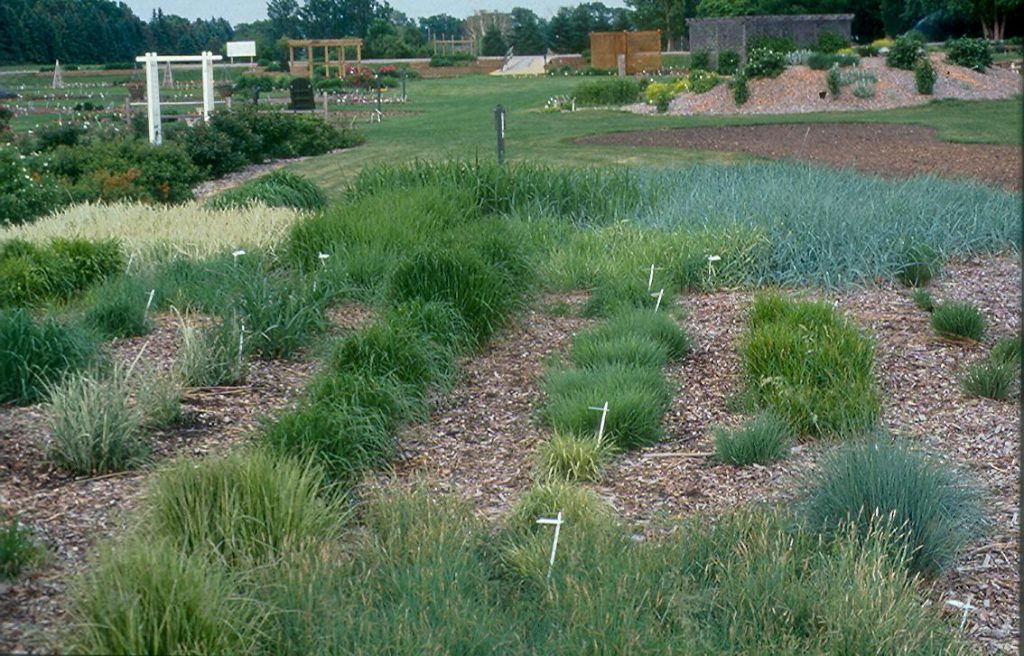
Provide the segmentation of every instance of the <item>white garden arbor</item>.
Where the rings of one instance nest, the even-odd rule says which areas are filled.
[[[202,67],[203,120],[207,122],[214,109],[213,62],[222,60],[221,56],[205,50],[199,55],[159,55],[154,52],[149,52],[144,55],[136,57],[136,61],[145,64],[146,78],[146,93],[148,113],[149,141],[155,145],[162,143],[159,63],[200,63]]]

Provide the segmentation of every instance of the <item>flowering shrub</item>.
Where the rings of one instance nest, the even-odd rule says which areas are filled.
[[[28,160],[11,145],[0,145],[0,226],[27,222],[56,208],[60,201],[59,188],[49,176],[34,172],[27,166]]]
[[[715,72],[703,71],[691,71],[688,82],[689,90],[696,94],[704,93],[714,88],[719,82],[719,76]]]
[[[575,98],[568,95],[560,95],[549,98],[542,109],[542,111],[547,112],[575,111]]]
[[[379,76],[399,77],[399,72],[396,66],[392,65],[383,65],[376,71]]]
[[[674,82],[653,82],[648,85],[644,93],[647,104],[655,105],[659,112],[666,112],[672,100],[679,94],[688,91],[691,83],[686,79],[681,79]],[[700,71],[693,71],[696,74]]]
[[[347,67],[345,77],[345,82],[351,86],[364,87],[368,87],[374,81],[376,74],[371,68],[361,65],[355,65]]]
[[[746,76],[755,78],[760,77],[768,77],[772,78],[777,77],[782,73],[786,65],[784,53],[768,49],[754,49],[748,53],[748,61],[744,69]]]

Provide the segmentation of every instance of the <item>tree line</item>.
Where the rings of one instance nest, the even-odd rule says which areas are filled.
[[[270,61],[282,59],[281,39],[356,36],[364,39],[364,56],[393,58],[431,55],[430,39],[479,39],[483,55],[503,55],[510,46],[517,54],[576,53],[588,51],[590,31],[661,30],[665,45],[676,45],[687,36],[686,18],[759,14],[854,13],[853,35],[860,41],[902,34],[927,17],[951,31],[1001,38],[1021,24],[1023,0],[626,0],[627,8],[611,8],[598,1],[562,7],[548,20],[521,6],[508,13],[479,12],[464,20],[445,14],[413,19],[381,0],[268,0],[266,19],[232,26],[225,19],[191,20],[155,11],[147,22],[136,16],[126,4],[109,0],[3,0],[0,4],[0,65],[53,62],[88,63],[127,62],[147,50],[170,54],[194,54],[204,50],[220,51],[227,40],[257,40],[259,59]]]

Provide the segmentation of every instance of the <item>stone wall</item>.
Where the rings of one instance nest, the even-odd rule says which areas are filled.
[[[717,54],[722,51],[731,50],[739,53],[745,62],[747,45],[753,39],[760,36],[782,36],[792,38],[800,48],[808,47],[816,41],[822,32],[832,32],[850,40],[853,14],[816,14],[810,15],[748,16],[721,18],[688,18],[690,52],[704,51],[710,53],[712,65],[717,66]]]

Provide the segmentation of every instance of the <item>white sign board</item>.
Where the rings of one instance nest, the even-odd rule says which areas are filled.
[[[256,41],[239,41],[237,42],[227,42],[226,45],[227,56],[232,58],[235,57],[256,57]]]

